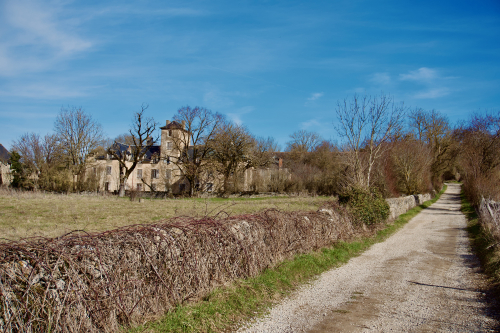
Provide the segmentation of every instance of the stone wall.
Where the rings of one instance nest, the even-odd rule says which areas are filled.
[[[419,194],[417,195],[412,195],[403,197],[386,199],[386,200],[390,207],[390,214],[389,219],[392,220],[396,219],[400,215],[406,212],[410,209],[416,206],[420,205],[424,202],[429,200],[432,198],[431,194]]]

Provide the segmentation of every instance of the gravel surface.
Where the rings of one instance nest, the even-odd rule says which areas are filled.
[[[407,225],[384,242],[375,245],[358,257],[352,259],[345,265],[322,274],[318,279],[302,288],[271,310],[267,316],[251,323],[237,332],[495,332],[498,324],[489,311],[484,292],[485,278],[479,271],[477,258],[471,254],[466,229],[466,219],[460,211],[460,185],[450,183],[447,190],[437,202],[410,221]]]

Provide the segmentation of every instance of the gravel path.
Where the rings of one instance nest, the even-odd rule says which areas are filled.
[[[344,266],[324,273],[315,281],[303,287],[270,311],[268,315],[238,332],[494,332],[499,323],[489,315],[484,293],[485,279],[479,271],[477,259],[470,253],[465,217],[460,211],[460,185],[450,183],[447,190],[437,202],[410,221],[407,225],[384,242],[373,246],[361,256],[352,259]]]

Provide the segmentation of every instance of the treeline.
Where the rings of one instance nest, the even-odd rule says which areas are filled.
[[[298,131],[291,134],[283,153],[273,138],[256,138],[243,126],[232,123],[222,115],[203,108],[181,107],[172,119],[182,125],[189,134],[185,142],[174,142],[180,157],[171,162],[178,164],[184,178],[190,181],[189,195],[196,195],[196,185],[207,174],[216,173],[220,175],[219,195],[242,192],[241,180],[243,173],[250,168],[276,170],[267,182],[259,182],[256,178],[249,189],[255,192],[305,193],[315,195],[343,195],[351,193],[378,193],[385,197],[423,193],[440,189],[444,180],[464,180],[466,192],[477,202],[481,195],[499,199],[500,133],[500,112],[476,112],[468,119],[453,125],[446,116],[435,110],[410,109],[386,95],[372,97],[356,95],[337,103],[335,110],[336,121],[332,125],[340,139],[340,143],[325,140],[313,131]],[[62,109],[54,124],[54,133],[41,137],[37,134],[27,132],[14,142],[11,160],[14,178],[12,186],[31,189],[36,188],[52,191],[97,191],[101,185],[95,172],[91,173],[93,157],[106,153],[117,154],[109,149],[116,140],[136,147],[136,152],[132,154],[133,167],[126,163],[131,157],[116,156],[123,168],[121,183],[125,185],[127,177],[142,158],[141,154],[157,141],[158,124],[151,118],[146,118],[144,112],[148,108],[143,106],[136,114],[128,132],[113,140],[104,138],[101,126],[80,108]],[[280,158],[283,165],[276,165]]]
[[[54,124],[54,132],[43,137],[36,133],[25,133],[13,142],[10,160],[12,172],[11,187],[30,190],[37,189],[49,191],[63,192],[102,191],[104,170],[99,160],[108,155],[119,162],[119,173],[120,195],[125,195],[125,186],[128,178],[139,164],[145,162],[158,163],[161,156],[152,156],[150,161],[145,161],[148,150],[160,141],[159,124],[152,118],[146,116],[147,105],[143,105],[140,110],[134,114],[134,118],[127,133],[122,134],[113,139],[104,137],[102,126],[81,108],[62,108]],[[218,174],[221,185],[217,190],[221,196],[240,190],[239,178],[244,171],[250,168],[266,168],[272,166],[278,146],[273,137],[261,138],[253,136],[244,126],[235,124],[219,113],[215,113],[205,108],[185,106],[179,109],[173,118],[173,129],[181,129],[186,135],[174,136],[172,141],[174,153],[168,157],[168,162],[177,165],[183,179],[188,180],[189,188],[185,194],[192,196],[196,194],[207,175]],[[126,152],[116,148],[116,142],[130,147]],[[141,181],[153,192],[154,188],[145,177]]]
[[[440,189],[445,179],[461,179],[461,170],[459,163],[460,145],[455,138],[455,132],[459,131],[461,127],[453,128],[446,117],[435,110],[427,111],[420,109],[409,110],[402,103],[397,104],[389,96],[365,97],[356,96],[338,103],[336,110],[338,120],[336,130],[343,141],[340,145],[324,140],[315,132],[300,131],[292,134],[286,148],[287,166],[293,171],[289,186],[292,190],[327,195],[341,194],[346,191],[357,189],[365,191],[377,191],[385,197],[426,193]]]
[[[102,126],[81,108],[62,108],[54,123],[54,132],[43,136],[37,133],[25,133],[13,142],[10,158],[12,175],[11,187],[30,190],[37,189],[60,192],[95,190],[99,185],[98,179],[92,174],[86,177],[89,167],[89,158],[104,151],[103,145],[105,141]]]
[[[464,182],[464,189],[476,204],[480,201],[481,196],[500,199],[500,112],[475,112],[468,119],[452,125],[446,116],[435,110],[408,109],[402,103],[396,104],[392,98],[383,95],[374,97],[358,96],[339,102],[336,107],[337,125],[335,129],[342,141],[340,144],[324,140],[315,132],[299,131],[292,134],[285,150],[284,157],[285,164],[292,173],[291,179],[284,179],[278,189],[287,192],[305,192],[313,194],[332,195],[353,193],[359,190],[366,192],[377,192],[386,197],[439,191],[445,180],[459,180]]]

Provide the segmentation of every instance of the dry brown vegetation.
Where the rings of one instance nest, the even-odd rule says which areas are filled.
[[[219,219],[207,218],[177,218],[156,224],[131,226],[98,234],[73,233],[65,236],[51,239],[41,238],[0,244],[0,288],[2,296],[0,307],[0,331],[14,332],[110,332],[118,330],[119,326],[139,323],[187,301],[200,299],[215,287],[237,279],[256,275],[267,267],[271,267],[285,259],[330,245],[340,240],[347,240],[363,229],[352,224],[346,210],[335,202],[331,202],[318,212],[286,212],[275,209],[269,209],[256,214]]]
[[[195,217],[214,216],[220,213],[223,217],[241,214],[255,213],[264,209],[275,208],[285,211],[315,211],[329,198],[325,197],[285,197],[218,199],[146,199],[142,202],[131,201],[127,198],[120,198],[113,196],[85,195],[71,194],[67,195],[38,192],[28,192],[4,189],[0,189],[0,235],[1,241],[18,239],[35,236],[52,237],[59,236],[74,230],[83,230],[87,232],[96,232],[108,230],[133,224],[152,223],[176,216],[188,216]]]
[[[478,210],[481,220],[481,224],[487,235],[491,235],[494,239],[495,245],[499,245],[498,242],[500,242],[500,203],[485,199],[483,199],[480,205]]]

